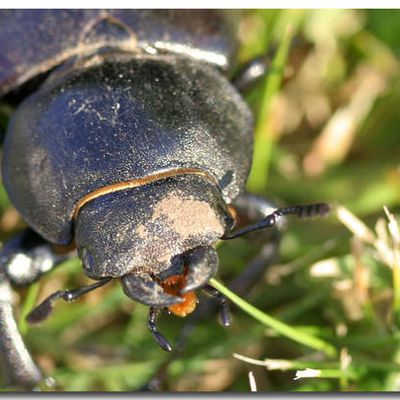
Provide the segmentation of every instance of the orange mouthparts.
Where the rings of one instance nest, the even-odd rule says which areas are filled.
[[[185,317],[194,311],[198,302],[197,297],[194,291],[186,293],[182,295],[181,290],[185,287],[186,283],[186,274],[181,275],[174,275],[169,277],[162,282],[161,285],[166,293],[172,295],[180,297],[185,300],[183,302],[178,304],[174,304],[168,307],[168,310],[172,313],[180,317]]]

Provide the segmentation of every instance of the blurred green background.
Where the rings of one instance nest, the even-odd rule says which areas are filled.
[[[306,332],[331,344],[338,350],[334,358],[278,334],[232,305],[234,323],[227,330],[218,324],[216,311],[194,325],[187,337],[184,351],[164,369],[168,355],[159,348],[147,330],[147,307],[128,300],[117,283],[93,292],[73,304],[58,303],[54,314],[40,327],[21,325],[24,336],[35,358],[46,373],[55,378],[57,390],[132,391],[142,387],[156,374],[163,378],[158,388],[169,391],[250,391],[248,372],[252,370],[258,391],[339,391],[398,390],[400,385],[400,249],[396,218],[390,213],[391,225],[382,206],[395,215],[399,212],[400,188],[400,86],[399,65],[400,37],[400,10],[259,10],[243,12],[239,22],[240,64],[271,49],[273,60],[268,79],[257,86],[247,98],[257,118],[255,158],[248,189],[283,204],[293,204],[326,201],[351,211],[353,218],[343,209],[327,218],[302,221],[291,219],[280,244],[280,260],[266,270],[262,280],[244,297],[254,306],[291,326],[299,333]],[[19,314],[23,315],[37,300],[60,288],[72,288],[89,283],[76,259],[47,276],[31,289],[18,291]],[[219,246],[221,258],[218,280],[228,283],[257,255],[260,244],[239,239]],[[23,225],[1,188],[0,240],[6,240]],[[191,320],[166,315],[160,318],[159,328],[174,343]],[[2,104],[0,122],[5,128],[11,109]],[[235,353],[258,360],[258,365],[234,358]]]

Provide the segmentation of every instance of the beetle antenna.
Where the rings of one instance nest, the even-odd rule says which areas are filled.
[[[172,347],[168,340],[159,332],[157,326],[156,327],[156,322],[160,313],[161,309],[159,308],[154,307],[150,307],[148,318],[148,328],[152,334],[155,340],[159,345],[162,349],[169,352],[172,351]]]
[[[288,215],[294,215],[300,218],[309,218],[317,216],[324,216],[330,212],[330,206],[326,203],[318,203],[314,204],[290,206],[278,209],[264,218],[260,221],[256,223],[243,228],[236,231],[223,236],[222,240],[228,240],[236,238],[247,234],[255,231],[273,227],[277,224],[281,217]]]
[[[107,277],[93,284],[79,288],[71,290],[60,290],[55,292],[48,297],[39,305],[30,312],[26,318],[29,323],[37,323],[41,322],[47,318],[51,313],[53,309],[53,304],[57,299],[62,299],[68,302],[71,302],[88,293],[104,285],[109,282],[113,278]]]
[[[208,284],[201,288],[209,294],[214,297],[219,301],[220,307],[220,320],[223,326],[226,327],[230,326],[231,322],[231,317],[230,313],[229,304],[225,296],[221,294],[218,290],[211,286],[211,285]]]

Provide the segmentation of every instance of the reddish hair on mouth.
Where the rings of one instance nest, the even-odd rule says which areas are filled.
[[[194,291],[189,292],[181,295],[181,290],[186,286],[187,269],[182,275],[174,275],[167,278],[163,281],[161,283],[162,288],[164,289],[165,293],[172,295],[177,296],[185,300],[181,303],[172,305],[168,307],[168,310],[175,315],[181,317],[185,317],[194,311],[198,302],[197,297]]]

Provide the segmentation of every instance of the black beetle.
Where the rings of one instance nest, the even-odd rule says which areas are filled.
[[[150,306],[149,328],[162,348],[170,351],[171,345],[157,330],[155,323],[159,310],[165,308],[177,315],[184,316],[194,310],[197,301],[194,291],[200,288],[211,290],[207,283],[217,270],[218,259],[214,246],[218,240],[234,238],[255,230],[274,226],[281,215],[309,216],[327,213],[327,204],[287,207],[266,215],[259,200],[253,201],[243,193],[252,157],[252,116],[238,89],[249,84],[252,76],[248,69],[236,81],[236,86],[229,81],[233,65],[236,43],[231,23],[218,11],[180,10],[8,10],[0,14],[0,94],[10,98],[23,98],[11,119],[4,142],[3,182],[13,204],[31,228],[4,245],[0,257],[0,311],[2,319],[0,353],[10,383],[25,387],[32,387],[43,377],[22,342],[12,314],[9,284],[20,285],[32,282],[74,252],[57,253],[51,245],[70,245],[74,240],[85,274],[98,282],[82,288],[53,293],[27,317],[32,322],[41,321],[51,312],[53,301],[60,298],[70,301],[115,279],[120,279],[126,296]],[[251,225],[233,231],[238,211],[248,216]],[[229,324],[225,300],[221,297],[223,324]],[[252,214],[265,217],[257,223]],[[246,208],[235,207],[245,200]]]

